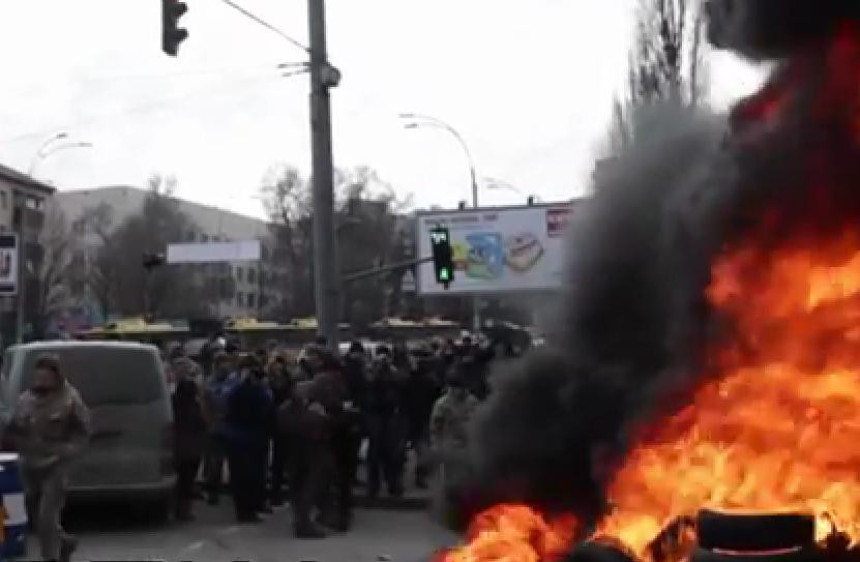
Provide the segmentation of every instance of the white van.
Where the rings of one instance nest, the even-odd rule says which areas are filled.
[[[129,500],[149,507],[157,518],[166,518],[169,512],[175,480],[172,458],[173,416],[163,368],[157,349],[153,346],[134,343],[75,342],[40,342],[10,347],[4,355],[0,383],[0,406],[5,417],[13,410],[19,396],[29,386],[35,360],[43,354],[50,353],[59,357],[62,372],[78,391],[91,412],[93,433],[89,446],[71,468],[69,487],[69,500]]]

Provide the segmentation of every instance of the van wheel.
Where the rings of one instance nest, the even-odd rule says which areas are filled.
[[[168,522],[172,506],[172,502],[170,498],[163,498],[149,502],[146,504],[142,512],[146,522],[157,525],[161,525]]]

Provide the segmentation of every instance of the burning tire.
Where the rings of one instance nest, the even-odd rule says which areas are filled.
[[[719,553],[699,548],[694,551],[689,562],[818,562],[820,559],[820,552],[807,548],[765,554],[759,553]]]
[[[795,548],[804,549],[813,547],[815,540],[815,521],[813,516],[794,514],[732,514],[706,510],[700,510],[697,521],[698,543],[701,550],[708,550],[761,553]],[[713,562],[706,555],[707,562]],[[706,562],[696,557],[697,561]]]
[[[564,560],[564,562],[634,562],[634,558],[620,549],[610,545],[595,541],[593,542],[587,542],[577,545]]]

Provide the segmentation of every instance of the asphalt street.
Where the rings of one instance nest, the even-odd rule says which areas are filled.
[[[457,541],[454,535],[438,527],[425,511],[363,509],[356,512],[354,529],[346,534],[333,534],[325,539],[312,541],[295,539],[291,533],[291,517],[289,508],[280,508],[258,525],[237,525],[227,501],[217,508],[198,504],[194,523],[154,525],[145,521],[130,505],[78,506],[67,511],[66,525],[80,540],[80,546],[74,557],[75,561],[120,561],[143,560],[232,562],[237,561],[272,562],[376,562],[382,560],[397,562],[427,562],[434,552]],[[37,559],[38,548],[31,536],[27,560]]]

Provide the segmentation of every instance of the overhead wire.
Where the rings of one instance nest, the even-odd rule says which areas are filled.
[[[276,76],[256,77],[250,78],[239,83],[234,82],[226,85],[225,89],[215,90],[210,86],[187,93],[158,100],[136,106],[124,108],[118,111],[97,115],[46,129],[21,134],[0,140],[0,145],[13,143],[32,138],[40,138],[57,130],[71,130],[84,127],[110,119],[122,118],[127,115],[149,112],[190,100],[196,100],[208,94],[220,95],[233,92],[235,90],[241,91],[251,87],[257,87],[262,82],[271,80],[272,84],[281,82],[273,79],[289,77],[304,73],[305,69]]]
[[[257,23],[275,33],[293,45],[301,49],[307,53],[311,52],[310,48],[288,35],[284,32],[238,4],[230,0],[221,0],[222,2],[236,10]]]
[[[275,65],[270,64],[251,67],[244,66],[194,70],[164,73],[142,74],[93,76],[77,78],[77,80],[85,82],[106,82],[128,80],[169,79],[173,78],[192,77],[215,75],[224,75],[239,72],[252,73],[268,72],[276,70],[303,66],[307,64],[303,62],[288,62]]]

